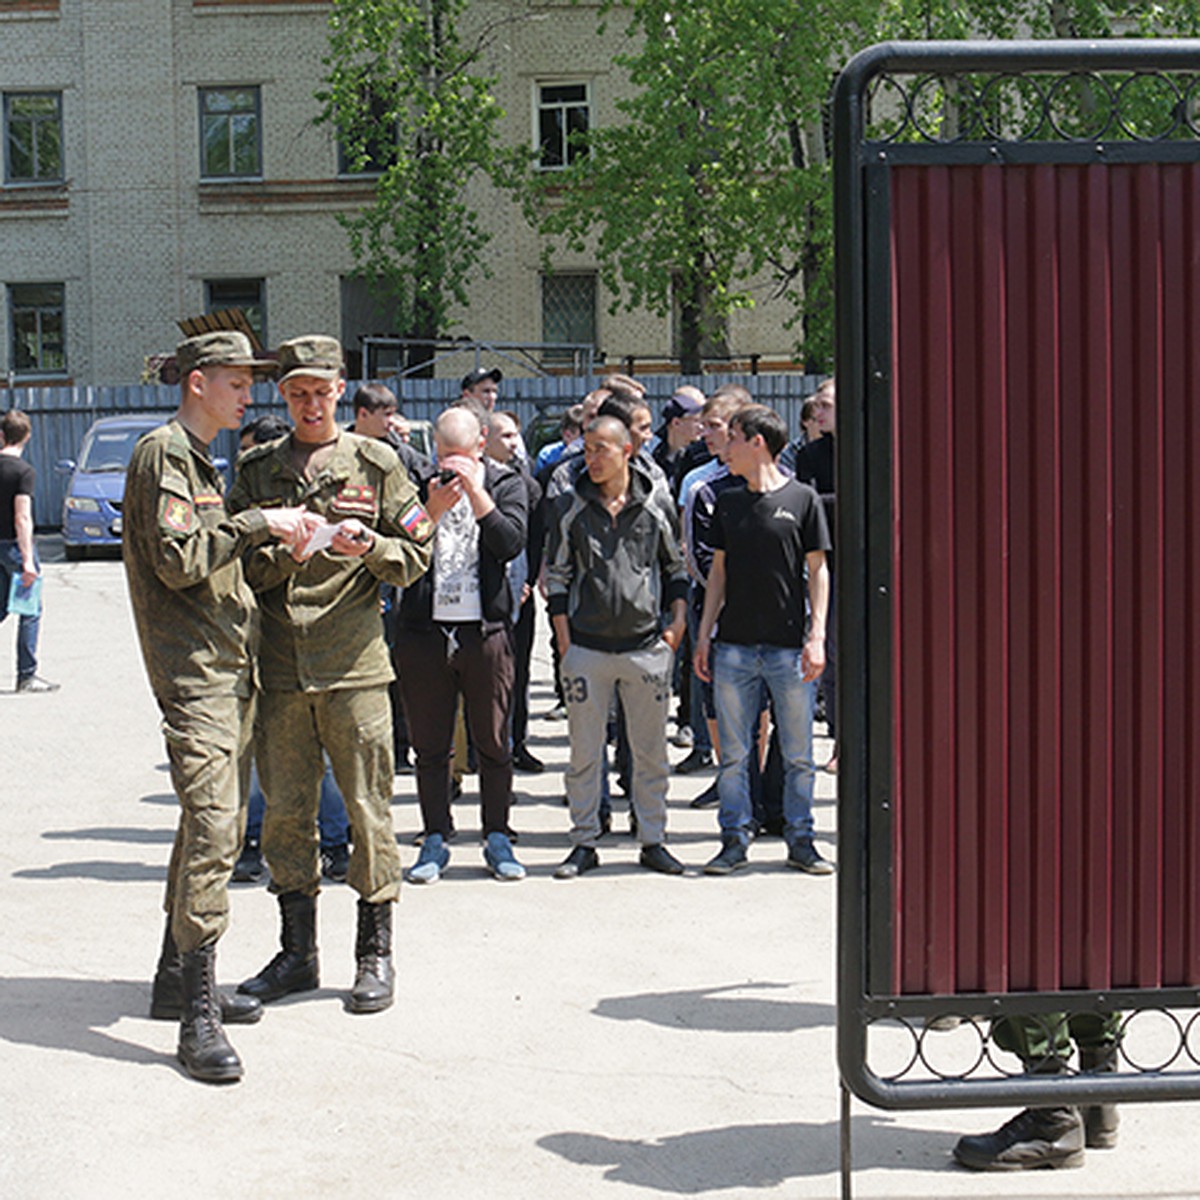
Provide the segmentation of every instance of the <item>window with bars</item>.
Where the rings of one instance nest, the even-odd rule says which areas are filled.
[[[597,345],[597,278],[594,272],[546,274],[542,276],[542,340],[547,343],[571,343]],[[544,355],[547,362],[570,361],[571,351],[558,352],[548,351]]]
[[[9,304],[11,347],[10,362],[15,374],[20,376],[65,374],[67,368],[65,334],[65,286],[61,283],[9,284]]]
[[[3,99],[5,181],[9,183],[30,183],[57,182],[63,180],[62,123],[61,92],[39,93],[5,93]]]
[[[205,281],[205,312],[212,313],[230,309],[240,309],[263,347],[267,345],[266,328],[266,314],[265,279],[241,278],[237,279],[217,279]]]
[[[262,173],[260,99],[260,90],[257,86],[200,88],[201,154],[201,177],[205,179],[258,178]]]
[[[544,170],[563,169],[587,152],[587,147],[580,139],[589,130],[589,109],[588,86],[585,82],[572,83],[544,83],[538,85],[537,136],[538,140],[539,167]]]

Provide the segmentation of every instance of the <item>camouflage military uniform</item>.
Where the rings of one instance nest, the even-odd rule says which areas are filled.
[[[399,459],[386,444],[341,432],[332,455],[311,482],[299,476],[292,462],[290,437],[250,450],[240,458],[229,505],[235,512],[250,506],[302,505],[334,522],[353,517],[377,533],[372,548],[359,559],[322,551],[300,564],[285,547],[258,548],[247,560],[247,575],[259,598],[262,626],[259,666],[262,691],[256,729],[256,756],[266,802],[262,845],[276,892],[315,895],[320,881],[316,824],[324,748],[347,807],[354,842],[347,882],[373,905],[397,898],[401,871],[390,812],[394,769],[389,683],[394,679],[379,609],[379,582],[405,586],[428,568],[433,528]]]
[[[201,447],[176,420],[142,437],[129,465],[124,498],[124,559],[131,600],[148,676],[162,715],[173,784],[182,808],[169,869],[165,905],[176,944],[184,954],[217,940],[228,925],[227,883],[240,845],[238,773],[249,739],[249,711],[253,699],[249,646],[255,599],[243,576],[241,553],[269,539],[266,519],[256,510],[232,516],[226,512],[223,479]]]

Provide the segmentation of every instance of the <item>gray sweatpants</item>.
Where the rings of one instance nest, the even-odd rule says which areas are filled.
[[[623,653],[602,652],[572,644],[561,662],[561,675],[569,720],[570,762],[564,778],[572,822],[571,845],[595,846],[600,836],[601,775],[609,708],[614,688],[623,705],[632,760],[631,799],[642,845],[653,845],[665,840],[666,800],[669,768],[666,744],[666,727],[670,697],[671,650],[661,639],[649,648]]]

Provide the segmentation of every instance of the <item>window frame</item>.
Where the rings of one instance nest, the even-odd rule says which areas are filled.
[[[539,272],[541,312],[541,339],[543,346],[549,347],[556,344],[547,327],[546,316],[549,307],[555,311],[563,311],[565,306],[560,303],[548,306],[547,288],[553,281],[576,280],[587,280],[591,287],[591,337],[563,339],[561,343],[564,348],[560,353],[548,348],[542,351],[543,362],[570,362],[574,351],[564,347],[590,343],[594,351],[599,349],[600,323],[599,319],[600,303],[599,272],[590,268],[556,270]]]
[[[258,180],[263,179],[263,151],[262,90],[260,84],[229,84],[225,85],[201,85],[197,89],[199,132],[200,182],[216,182]],[[247,92],[253,94],[254,152],[255,162],[253,171],[237,171],[236,166],[236,149],[232,133],[227,133],[226,148],[229,156],[230,170],[225,173],[214,173],[209,171],[207,130],[209,117],[224,117],[229,127],[237,116],[243,115],[245,110],[230,110],[226,113],[210,113],[207,108],[207,98],[213,94]]]
[[[6,290],[7,296],[9,347],[9,368],[15,379],[63,377],[68,375],[66,304],[66,284],[60,281],[8,282]],[[29,313],[35,314],[36,363],[22,367],[18,362],[19,350],[22,340],[18,330],[18,313]],[[58,350],[61,356],[61,367],[46,366],[47,338],[42,327],[45,317],[56,313],[58,318]],[[22,289],[58,289],[58,303],[18,304],[18,292]]]
[[[571,134],[580,130],[567,128],[567,119],[565,115],[569,110],[582,108],[585,115],[584,133],[592,129],[592,100],[590,80],[577,78],[562,79],[538,79],[533,81],[532,143],[538,171],[549,173],[567,170],[579,158],[587,153],[586,148],[571,148],[568,143]],[[543,113],[558,111],[564,114],[560,129],[561,151],[562,162],[548,164],[545,159],[545,141],[543,137]],[[565,101],[545,103],[543,96],[544,89],[581,87],[583,91],[582,104]]]
[[[63,183],[65,179],[64,152],[63,95],[61,90],[18,90],[4,91],[2,106],[4,180],[5,186],[50,186]],[[31,151],[34,161],[34,175],[18,176],[13,174],[11,129],[13,121],[12,108],[14,101],[39,98],[54,100],[55,110],[53,117],[39,120],[35,117],[25,118],[32,122],[35,133],[31,141]],[[57,171],[52,174],[38,174],[39,139],[35,130],[42,125],[53,125],[57,130]]]
[[[268,326],[267,283],[266,277],[237,275],[239,276],[217,276],[203,279],[205,312],[209,314],[229,308],[239,308],[249,316],[246,305],[227,302],[215,303],[213,297],[214,288],[234,288],[240,285],[244,287],[248,295],[250,285],[256,285],[258,297],[254,304],[258,307],[261,328],[253,330],[263,347],[270,345],[267,335]]]

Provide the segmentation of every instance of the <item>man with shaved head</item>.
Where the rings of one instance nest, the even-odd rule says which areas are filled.
[[[665,732],[672,657],[684,633],[687,578],[669,509],[656,501],[649,471],[636,456],[629,428],[616,417],[600,416],[588,425],[584,441],[585,468],[572,489],[559,496],[550,517],[546,573],[549,607],[562,660],[562,678],[569,719],[570,763],[565,779],[572,820],[572,850],[555,874],[562,879],[580,875],[600,865],[595,845],[600,836],[601,773],[609,703],[615,691],[624,706],[632,756],[631,800],[642,845],[640,865],[667,874],[683,874],[683,866],[665,846],[668,769]],[[671,612],[667,628],[660,626],[664,607]]]
[[[508,734],[508,717],[514,678],[511,632],[515,614],[505,566],[526,547],[529,493],[518,471],[484,457],[485,435],[478,416],[468,405],[445,409],[434,425],[439,472],[424,488],[426,510],[436,525],[431,571],[405,589],[400,605],[396,652],[410,736],[417,755],[416,772],[424,835],[418,862],[407,874],[410,882],[436,883],[449,860],[451,780],[455,714],[460,693],[464,697],[467,719],[478,761],[485,865],[497,880],[520,880],[526,872],[513,853],[508,827],[513,766]]]

